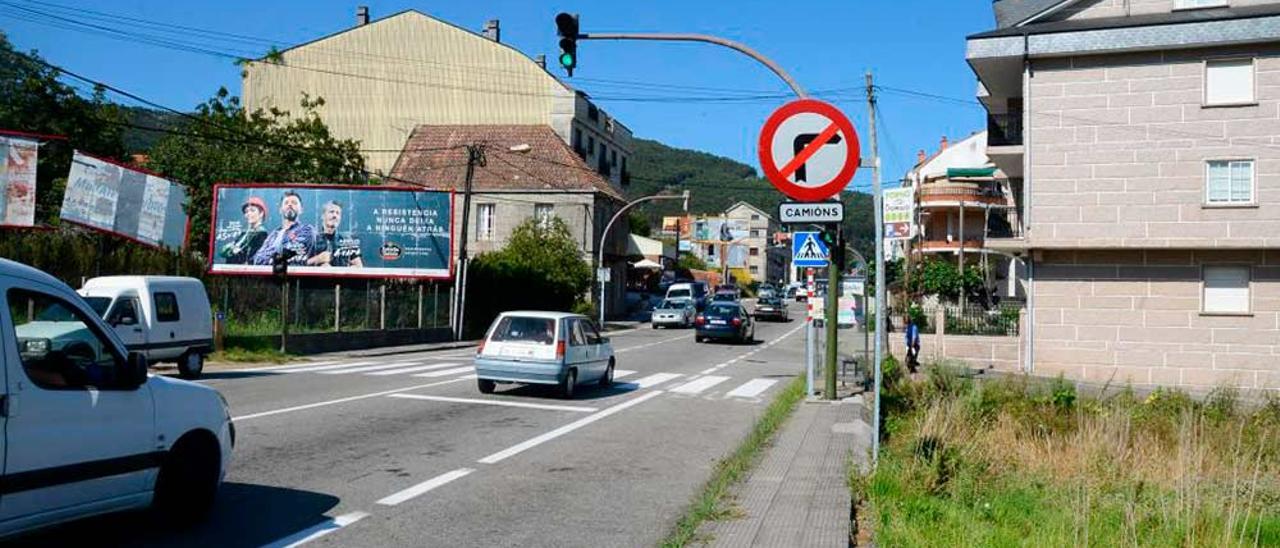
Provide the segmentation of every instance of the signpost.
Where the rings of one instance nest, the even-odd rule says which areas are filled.
[[[839,227],[843,219],[843,205],[838,202],[825,202],[848,186],[861,162],[858,136],[849,119],[835,107],[822,101],[803,99],[783,105],[767,119],[760,134],[758,150],[762,172],[779,191],[800,203],[783,203],[779,209],[779,216],[785,224],[820,224],[836,235],[835,241],[839,243]],[[793,239],[793,266],[798,267],[826,267],[828,271],[828,288],[825,303],[809,298],[811,309],[821,310],[826,336],[824,399],[835,400],[836,378],[839,277],[842,265],[831,259],[831,251],[817,232],[798,232]],[[806,335],[811,345],[814,321],[812,317],[807,321]],[[812,369],[809,365],[809,394],[812,395]]]

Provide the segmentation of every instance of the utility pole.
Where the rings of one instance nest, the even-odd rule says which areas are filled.
[[[872,462],[873,469],[878,463],[879,441],[881,426],[881,408],[882,366],[884,347],[887,340],[885,331],[887,323],[885,300],[885,268],[883,244],[884,234],[883,210],[880,165],[876,127],[876,99],[872,73],[868,70],[865,75],[867,100],[869,113],[870,142],[872,161],[872,183],[874,206],[876,270],[875,275],[876,310],[875,319],[874,378],[875,402],[873,416]]]
[[[967,298],[967,291],[964,283],[965,277],[964,271],[965,267],[965,203],[962,199],[959,204],[959,247],[958,254],[959,272],[961,283],[959,301],[962,314],[966,306]]]
[[[486,165],[485,148],[485,143],[477,143],[466,146],[467,162],[463,192],[463,207],[457,268],[457,280],[455,284],[454,313],[454,334],[455,340],[461,340],[465,334],[465,322],[466,286],[469,264],[467,247],[468,239],[469,218],[474,172],[477,165],[482,167]]]

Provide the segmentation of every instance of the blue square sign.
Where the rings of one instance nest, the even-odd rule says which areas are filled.
[[[819,232],[797,232],[793,234],[792,243],[793,267],[827,267],[829,260],[829,249],[819,236]]]

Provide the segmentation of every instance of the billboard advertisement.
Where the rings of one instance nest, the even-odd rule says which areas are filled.
[[[185,246],[188,218],[183,208],[186,201],[186,194],[183,186],[154,174],[123,166],[75,151],[73,157],[61,211],[61,218],[66,221],[122,236],[146,245],[179,249]]]
[[[39,141],[21,138],[0,136],[0,225],[9,226],[30,227],[34,225],[36,196],[36,178]]]
[[[885,189],[882,196],[884,227],[884,236],[886,240],[902,240],[912,238],[914,234],[913,227],[915,199],[913,187]]]
[[[747,238],[749,234],[746,220],[702,218],[694,221],[693,240],[701,242],[726,242],[735,241]]]
[[[301,185],[215,185],[213,210],[210,249],[210,273],[270,275],[273,255],[286,249],[295,253],[289,260],[289,275],[337,277],[382,277],[449,278],[452,273],[452,194],[448,192],[373,186]]]

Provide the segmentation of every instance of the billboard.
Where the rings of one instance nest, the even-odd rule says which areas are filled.
[[[377,186],[300,185],[215,185],[210,248],[210,273],[270,275],[273,254],[285,249],[295,252],[288,269],[291,275],[338,277],[384,277],[449,278],[452,273],[452,193]]]
[[[177,249],[185,246],[188,218],[183,208],[186,201],[185,187],[154,174],[126,167],[75,151],[67,181],[60,217],[66,221],[122,236],[147,245]]]
[[[34,218],[36,198],[36,178],[39,141],[22,138],[0,136],[0,225],[9,226],[30,227],[34,225]]]
[[[914,193],[914,188],[910,187],[885,189],[882,194],[884,229],[884,236],[886,240],[901,240],[913,238],[914,233],[913,228],[915,200]]]
[[[748,224],[746,220],[728,219],[701,218],[694,221],[693,240],[700,242],[727,242],[745,239],[749,236]]]

